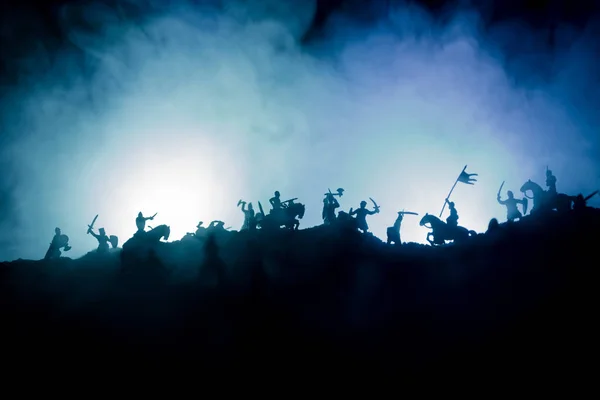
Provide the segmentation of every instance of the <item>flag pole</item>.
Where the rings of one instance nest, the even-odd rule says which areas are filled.
[[[445,209],[446,204],[446,200],[450,200],[449,199],[453,191],[459,180],[461,175],[466,171],[467,165],[465,165],[465,166],[457,178],[449,192],[448,195],[445,200],[441,211],[439,217],[441,218]]]

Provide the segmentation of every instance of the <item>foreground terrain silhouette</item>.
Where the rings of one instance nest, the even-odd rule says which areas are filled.
[[[16,357],[57,357],[63,362],[97,363],[99,359],[162,363],[168,360],[185,360],[196,364],[225,365],[240,361],[250,364],[293,365],[301,362],[314,369],[338,364],[370,369],[375,367],[419,369],[436,366],[475,368],[508,364],[513,368],[572,368],[597,334],[592,309],[599,241],[600,209],[590,209],[526,217],[520,222],[499,225],[461,245],[435,247],[408,243],[401,246],[387,245],[374,236],[335,226],[322,226],[304,230],[259,231],[234,233],[224,230],[200,239],[189,235],[178,242],[161,243],[141,258],[122,259],[119,248],[102,255],[92,251],[82,258],[39,261],[20,260],[0,264],[3,333]]]

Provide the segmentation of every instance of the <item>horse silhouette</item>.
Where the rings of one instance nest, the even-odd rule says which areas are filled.
[[[123,244],[121,255],[121,260],[124,262],[137,257],[134,256],[142,256],[150,254],[150,252],[154,250],[155,245],[159,243],[161,239],[169,240],[170,232],[170,227],[166,225],[160,225],[148,231],[139,231],[131,238]]]
[[[447,224],[433,215],[429,214],[425,214],[420,222],[420,226],[424,226],[430,228],[432,231],[427,234],[427,240],[432,246],[437,245],[442,245],[446,243],[446,241],[452,241],[455,243],[462,243],[469,239],[469,237],[474,236],[477,234],[476,232],[460,226],[452,226]]]
[[[277,229],[283,227],[292,230],[297,230],[300,224],[299,219],[302,219],[305,213],[305,205],[300,203],[292,203],[286,208],[271,212],[270,214],[265,215],[260,222],[260,229]]]
[[[520,190],[526,198],[533,200],[533,206],[530,212],[547,211],[556,210],[560,212],[571,210],[576,199],[576,196],[571,196],[560,193],[555,195],[546,191],[538,184],[530,180],[529,180],[521,186]],[[532,196],[531,197],[527,195],[528,190],[532,192]]]

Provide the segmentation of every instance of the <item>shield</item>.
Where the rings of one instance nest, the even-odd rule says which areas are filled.
[[[58,248],[62,248],[66,246],[68,246],[69,237],[67,235],[63,234],[62,234],[57,238],[57,242],[56,243]]]
[[[118,246],[118,237],[114,235],[110,235],[109,239],[110,245],[111,243],[112,248],[117,248]]]

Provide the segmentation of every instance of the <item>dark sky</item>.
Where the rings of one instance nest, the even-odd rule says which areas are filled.
[[[240,198],[265,204],[275,189],[285,197],[299,197],[308,207],[303,227],[320,223],[321,191],[342,186],[348,191],[341,208],[357,207],[361,200],[373,197],[383,204],[381,214],[371,220],[374,233],[381,237],[401,208],[437,214],[453,181],[464,165],[481,176],[477,186],[457,189],[454,195],[463,225],[481,231],[492,217],[503,219],[506,211],[494,201],[501,182],[516,193],[527,178],[542,183],[547,164],[559,179],[559,192],[587,194],[600,187],[598,92],[598,2],[558,1],[399,2],[394,0],[186,1],[145,1],[75,2],[22,0],[0,4],[1,31],[0,188],[0,259],[41,257],[57,225],[73,240],[75,256],[83,254],[96,244],[84,231],[95,214],[100,214],[98,223],[124,240],[136,229],[133,221],[137,212],[158,213],[179,238],[202,220],[222,219],[236,229],[243,217],[235,205]],[[426,232],[415,223],[404,224],[406,240],[423,241]]]

